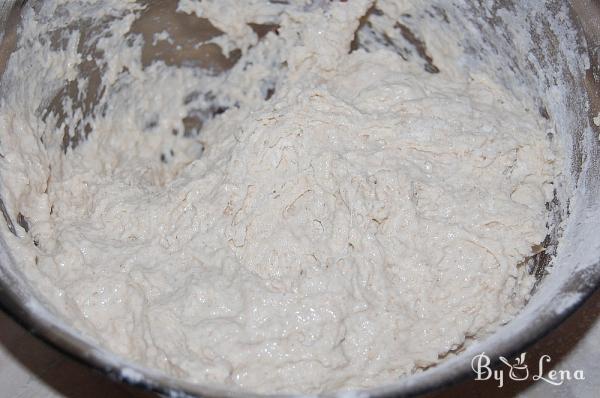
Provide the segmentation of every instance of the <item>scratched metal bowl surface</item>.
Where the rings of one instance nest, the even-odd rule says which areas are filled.
[[[493,57],[502,57],[505,67],[498,69],[498,80],[510,81],[521,75],[540,99],[540,113],[554,122],[557,136],[567,145],[569,163],[565,171],[572,183],[572,191],[568,197],[559,195],[547,206],[560,227],[552,228],[544,244],[546,251],[530,259],[530,269],[538,279],[532,299],[518,317],[484,340],[472,343],[464,351],[439,365],[385,386],[361,392],[361,396],[381,397],[394,396],[415,396],[448,386],[471,375],[471,360],[476,353],[484,352],[492,359],[517,353],[550,331],[573,312],[600,284],[600,131],[592,119],[600,113],[600,3],[594,0],[552,1],[541,2],[512,0],[451,2],[442,0],[431,2],[432,9],[453,15],[480,37],[470,41],[473,62],[483,65]],[[4,238],[18,220],[3,204],[0,194],[0,306],[39,337],[85,364],[100,370],[110,377],[167,395],[228,397],[251,396],[223,388],[216,389],[179,380],[152,369],[148,369],[116,356],[82,336],[45,310],[36,293],[29,290],[24,277],[17,267]],[[24,0],[0,0],[0,75],[15,45],[21,9],[28,6]],[[186,24],[164,10],[166,2],[145,0],[151,4],[151,13],[155,20],[180,26],[181,34],[211,34],[196,27],[192,33],[184,31]],[[167,47],[159,54],[145,55],[166,57],[176,65],[182,58],[198,56],[192,53],[172,53]],[[232,61],[215,53],[212,58],[201,54],[214,67],[225,70]],[[528,36],[537,47],[525,48],[522,40],[514,37],[515,32]],[[561,19],[559,9],[568,7],[567,20]],[[563,34],[571,26],[575,35]],[[479,39],[486,47],[476,46]],[[547,90],[554,85],[560,90]]]

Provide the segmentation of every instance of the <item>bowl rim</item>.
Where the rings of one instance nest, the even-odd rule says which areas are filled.
[[[162,372],[133,363],[95,344],[61,322],[52,322],[52,317],[38,315],[39,308],[31,305],[32,297],[24,300],[23,296],[10,287],[15,283],[14,276],[2,272],[0,280],[0,308],[30,333],[55,349],[87,367],[98,371],[113,380],[146,390],[172,397],[226,397],[230,398],[253,397],[302,397],[308,395],[300,394],[262,394],[192,383],[169,376]],[[510,357],[519,353],[552,331],[580,307],[596,290],[600,291],[600,259],[589,268],[596,272],[578,273],[570,278],[566,286],[579,286],[577,298],[559,310],[552,312],[553,316],[545,316],[530,324],[506,342],[488,348],[484,351],[492,360],[491,366],[497,365],[499,355]],[[467,380],[475,375],[468,362],[454,368],[440,369],[448,361],[417,374],[402,378],[393,383],[371,389],[318,394],[323,397],[368,398],[415,397],[455,385]],[[9,255],[5,250],[5,243],[0,242],[0,267]],[[579,279],[585,276],[585,281]]]
[[[174,397],[296,397],[307,396],[300,394],[259,394],[225,388],[192,383],[169,376],[162,372],[133,363],[99,346],[52,316],[40,316],[39,310],[42,306],[33,298],[27,297],[17,289],[21,279],[4,267],[4,263],[15,263],[4,239],[0,237],[0,309],[40,340],[83,365],[96,370],[114,380],[157,393]],[[600,258],[584,269],[570,275],[560,287],[558,294],[576,294],[572,300],[558,310],[546,308],[544,314],[514,333],[509,341],[497,341],[483,346],[493,365],[499,363],[498,356],[511,356],[520,352],[549,333],[578,309],[595,292],[600,289]],[[452,368],[449,360],[439,365],[389,384],[371,389],[320,394],[327,397],[340,396],[362,398],[415,397],[458,384],[475,375],[466,360],[455,361],[456,367]],[[600,43],[600,26],[578,26],[589,43]],[[13,10],[22,4],[25,0],[7,0],[0,6],[0,11]],[[592,55],[592,46],[588,46],[588,51],[591,64],[590,69],[595,68],[600,71],[600,57]],[[593,0],[572,0],[584,10],[592,6]],[[600,128],[590,123],[597,134]]]

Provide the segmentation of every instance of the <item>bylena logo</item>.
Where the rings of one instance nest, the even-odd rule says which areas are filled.
[[[542,381],[557,386],[561,385],[565,382],[571,380],[585,380],[585,378],[583,370],[547,370],[551,362],[551,357],[548,355],[542,355],[537,364],[537,369],[531,369],[526,362],[526,353],[521,353],[513,363],[501,356],[497,359],[504,365],[493,370],[491,366],[491,359],[484,352],[474,356],[471,362],[471,366],[476,375],[475,380],[488,380],[492,379],[498,381],[498,388],[502,388],[507,378],[514,381],[524,381],[530,379],[534,381]]]

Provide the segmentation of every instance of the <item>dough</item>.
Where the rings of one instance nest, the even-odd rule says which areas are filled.
[[[460,62],[462,49],[441,21],[437,30],[418,29],[425,1],[301,1],[281,2],[202,0],[155,3],[114,0],[50,0],[25,10],[19,41],[3,76],[0,114],[1,192],[18,237],[3,231],[32,286],[54,310],[81,331],[118,354],[193,382],[228,386],[258,392],[316,392],[376,386],[433,366],[472,340],[483,337],[511,319],[527,301],[534,280],[525,263],[547,235],[545,203],[552,199],[552,184],[561,170],[561,157],[546,133],[552,127],[538,114],[531,98],[521,98],[494,81],[494,76],[472,70]],[[196,27],[203,39],[183,41],[185,24],[153,24],[153,6]],[[216,55],[217,63],[201,57],[202,52]]]

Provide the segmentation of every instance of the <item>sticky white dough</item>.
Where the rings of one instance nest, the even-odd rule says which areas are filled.
[[[560,170],[560,158],[546,136],[547,122],[528,108],[527,99],[518,98],[485,74],[473,73],[457,66],[458,51],[450,36],[426,43],[440,73],[428,73],[419,62],[407,62],[391,48],[349,51],[361,18],[373,4],[365,0],[279,4],[262,1],[207,1],[180,0],[178,12],[209,19],[224,34],[210,39],[228,52],[240,48],[240,60],[224,74],[206,74],[191,66],[142,62],[144,38],[127,34],[143,10],[139,4],[122,0],[84,1],[51,0],[25,12],[20,40],[3,76],[0,131],[2,193],[9,213],[23,215],[11,244],[28,279],[56,311],[81,331],[118,354],[194,382],[234,387],[259,392],[315,392],[377,386],[436,364],[471,340],[482,337],[507,321],[525,304],[533,281],[524,264],[547,234],[545,203],[551,199],[551,184]],[[74,21],[108,16],[104,33],[97,36],[95,56],[103,58],[100,87],[105,87],[91,116],[61,96],[63,114],[43,111],[70,80],[83,94],[93,83],[79,72],[91,55],[81,54],[81,41],[94,36],[77,29],[63,29]],[[193,106],[185,102],[196,89],[214,93],[225,106],[204,122],[198,134],[184,135],[182,120]],[[378,1],[377,8],[392,18],[425,2]],[[73,135],[85,120],[88,136],[64,148],[63,132]],[[277,24],[277,28],[259,39],[248,22]],[[170,40],[167,32],[157,32],[152,45]],[[62,46],[49,39],[56,30],[62,32]],[[271,84],[271,97],[265,101],[265,87]],[[197,105],[213,97],[191,98]]]

